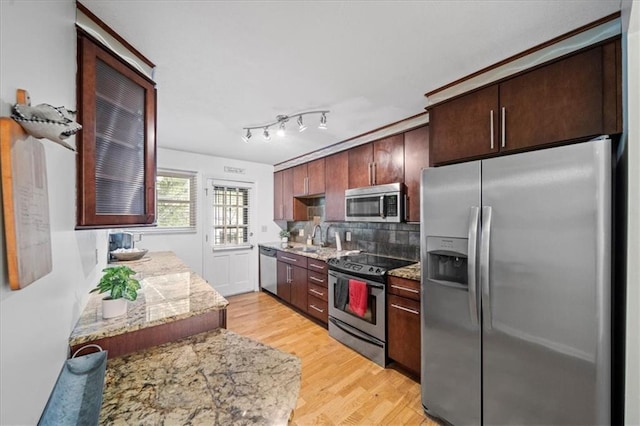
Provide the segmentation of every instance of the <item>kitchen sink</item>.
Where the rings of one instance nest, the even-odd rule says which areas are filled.
[[[309,253],[314,253],[318,251],[320,249],[316,247],[305,246],[303,247],[296,247],[291,250]]]

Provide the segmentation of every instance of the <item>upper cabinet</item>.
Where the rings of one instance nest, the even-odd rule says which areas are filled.
[[[324,157],[313,161],[296,166],[293,169],[293,196],[300,197],[311,196],[321,194],[325,192],[325,164]]]
[[[403,182],[404,176],[404,134],[398,134],[370,143],[352,148],[348,150],[349,161],[348,166],[349,171],[348,176],[349,188],[353,188],[399,182]]]
[[[78,139],[77,228],[99,228],[153,225],[155,221],[156,139],[156,85],[79,30],[78,35],[78,120],[83,126]]]
[[[409,222],[420,222],[420,189],[421,173],[422,169],[429,166],[429,126],[424,126],[419,128],[409,131],[404,134],[404,173],[405,171],[404,179],[406,190],[407,201],[406,206],[406,220]]]
[[[283,170],[274,173],[274,220],[293,220],[293,168]]]
[[[342,151],[325,158],[326,179],[325,202],[325,220],[330,221],[345,221],[345,191],[348,187],[349,156],[348,151]]]
[[[621,77],[620,40],[614,40],[563,58],[541,67],[433,107],[430,111],[430,158],[433,165],[442,164],[470,159],[498,153],[527,150],[536,147],[549,146],[567,141],[585,139],[603,134],[622,132],[620,87]]]

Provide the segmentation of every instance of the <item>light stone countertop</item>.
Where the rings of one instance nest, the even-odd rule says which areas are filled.
[[[107,337],[111,337],[141,329],[163,324],[216,310],[226,309],[228,301],[185,264],[172,252],[151,252],[138,261],[118,262],[109,265],[125,265],[137,272],[135,277],[140,280],[141,286],[136,302],[128,302],[127,315],[106,320],[102,318],[101,300],[106,294],[92,293],[85,308],[71,334],[68,345],[73,346]]]
[[[100,420],[100,424],[128,424],[151,425],[165,424],[252,425],[286,425],[296,405],[300,388],[301,372],[301,363],[299,358],[224,329],[217,329],[113,359],[108,360]]]
[[[388,275],[399,277],[416,281],[421,281],[421,265],[419,262],[404,267],[391,270],[388,273]]]

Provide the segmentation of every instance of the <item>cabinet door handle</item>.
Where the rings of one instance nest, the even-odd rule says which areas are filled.
[[[506,144],[506,108],[502,106],[502,111],[501,132],[501,147],[504,148]]]
[[[321,313],[324,313],[324,309],[321,309],[312,304],[310,305],[309,306],[309,307]]]
[[[308,177],[305,177],[304,180],[304,193],[307,194],[308,194],[309,190],[309,182]]]
[[[317,295],[322,296],[324,296],[324,292],[320,292],[314,289],[309,289],[309,293],[310,292]]]
[[[291,283],[291,268],[288,264],[287,267],[287,283]]]
[[[369,163],[368,166],[368,181],[369,185],[372,185],[372,163]]]
[[[494,112],[492,109],[490,112],[490,147],[492,151],[494,148]]]
[[[416,315],[420,315],[420,313],[418,311],[404,307],[399,305],[393,304],[391,304],[392,307],[408,312]]]
[[[326,282],[322,279],[319,279],[315,277],[312,276],[308,278],[311,280],[319,283],[323,283]]]
[[[391,287],[400,290],[410,292],[417,294],[419,294],[419,290],[414,289],[401,286],[393,285],[391,285]]]
[[[325,269],[325,267],[320,265],[312,264],[310,264],[307,266],[322,270],[324,271]]]
[[[281,256],[281,258],[289,261],[296,262],[298,261],[296,259],[284,256]]]
[[[373,176],[372,185],[376,185],[377,179],[377,166],[375,162],[373,163],[372,164],[373,172]]]

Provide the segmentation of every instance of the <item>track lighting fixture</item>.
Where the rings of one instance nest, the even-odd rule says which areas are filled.
[[[285,136],[285,123],[294,118],[297,117],[297,123],[299,132],[302,132],[308,128],[303,122],[302,115],[313,114],[321,114],[320,120],[319,129],[327,129],[327,119],[326,115],[331,111],[327,110],[314,110],[312,111],[306,111],[288,115],[277,115],[275,121],[266,124],[255,126],[251,126],[243,127],[243,130],[246,130],[246,134],[242,138],[244,142],[248,142],[252,135],[250,130],[259,129],[263,129],[263,136],[266,141],[270,141],[270,134],[269,130],[271,126],[278,125],[277,135],[281,137]]]

